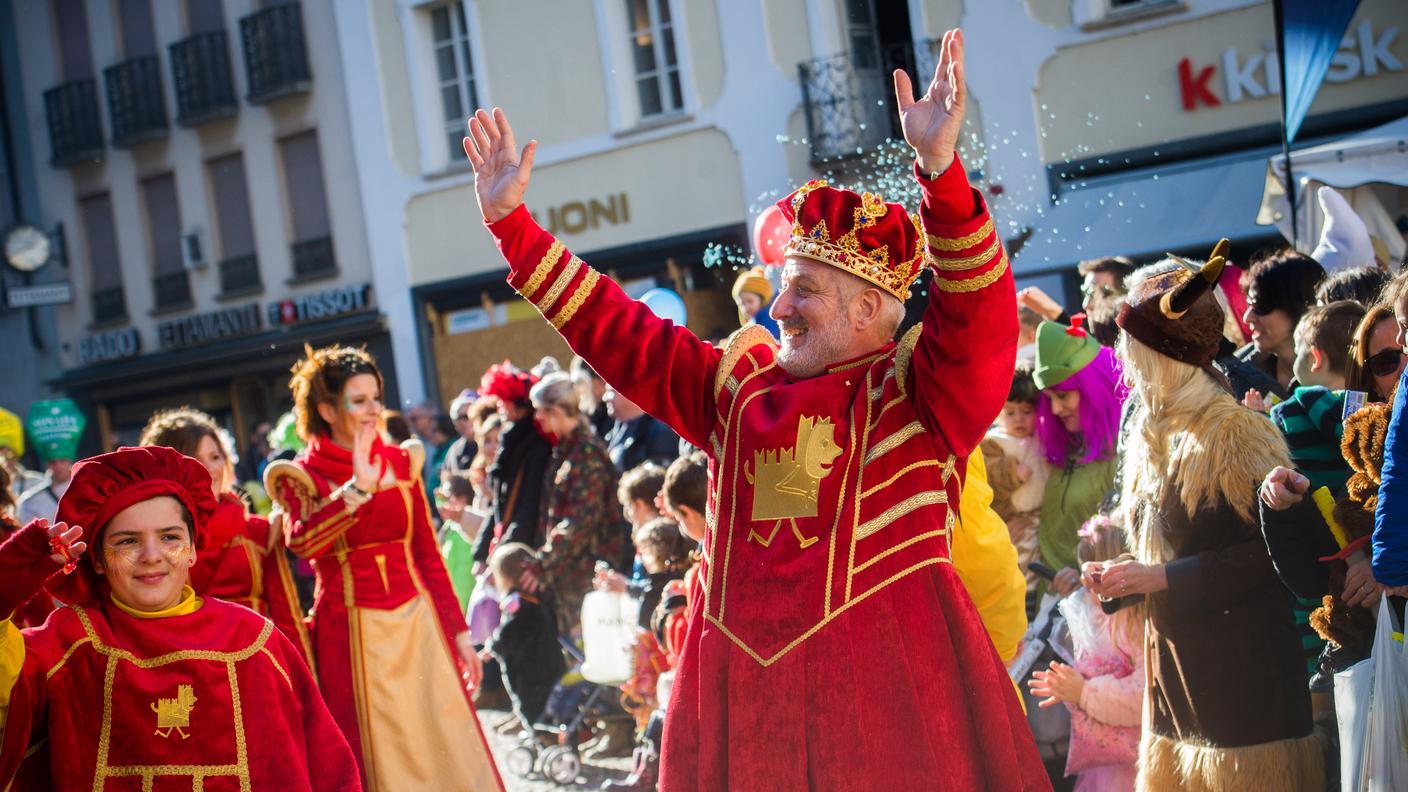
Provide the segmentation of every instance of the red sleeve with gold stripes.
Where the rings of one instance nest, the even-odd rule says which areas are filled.
[[[915,405],[923,425],[943,439],[951,452],[966,457],[977,445],[1004,404],[1015,364],[1018,330],[1014,282],[1002,244],[981,195],[968,184],[962,164],[956,156],[948,169],[933,180],[915,171],[924,195],[921,208],[933,278],[929,304],[923,316],[923,328],[912,355],[911,372]]]
[[[332,497],[326,500],[318,499],[318,493],[306,493],[292,480],[286,478],[279,481],[279,492],[271,494],[287,514],[286,529],[287,548],[300,557],[312,559],[321,556],[330,550],[336,539],[346,533],[355,523],[355,518],[341,497]]]
[[[510,267],[508,282],[554,326],[577,354],[581,355],[611,386],[698,447],[706,445],[712,414],[712,385],[720,351],[671,321],[657,317],[648,307],[626,295],[613,281],[591,268],[535,223],[525,206],[520,206],[506,217],[488,225]]]

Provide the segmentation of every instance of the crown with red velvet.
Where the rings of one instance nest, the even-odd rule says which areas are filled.
[[[785,217],[792,222],[792,233],[784,255],[812,259],[842,269],[875,285],[903,301],[924,264],[925,236],[918,215],[908,214],[901,205],[885,202],[879,195],[832,188],[823,180],[813,180],[777,203]]]

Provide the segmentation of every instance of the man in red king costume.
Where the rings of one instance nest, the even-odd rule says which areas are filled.
[[[915,151],[923,221],[896,204],[810,182],[778,204],[793,225],[779,294],[771,312],[783,331],[780,345],[761,327],[745,327],[718,350],[637,303],[535,224],[522,202],[537,142],[518,150],[503,111],[477,111],[465,140],[481,211],[511,269],[509,281],[611,385],[709,454],[708,528],[683,656],[668,707],[661,761],[661,790],[773,790],[1046,789],[1050,787],[1011,683],[949,558],[964,462],[1004,403],[1014,364],[1017,333],[1014,285],[992,221],[954,154],[965,102],[962,34],[949,31],[933,81],[918,102],[903,71],[894,76],[905,138]],[[922,324],[893,343],[909,287],[924,265],[934,272],[932,296]]]

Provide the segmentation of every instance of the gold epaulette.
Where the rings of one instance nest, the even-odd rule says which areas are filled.
[[[267,494],[286,513],[293,514],[300,519],[305,518],[313,513],[319,500],[317,487],[309,473],[296,463],[286,460],[276,460],[268,465],[264,471],[263,482]]]
[[[411,479],[413,481],[420,479],[426,456],[425,445],[417,438],[412,437],[402,442],[399,447],[407,453],[410,461]]]

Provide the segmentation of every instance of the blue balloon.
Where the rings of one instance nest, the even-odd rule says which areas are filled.
[[[672,290],[664,288],[655,288],[648,291],[639,298],[641,302],[651,309],[657,316],[663,319],[668,319],[681,326],[685,326],[687,314],[686,306],[682,298]]]

